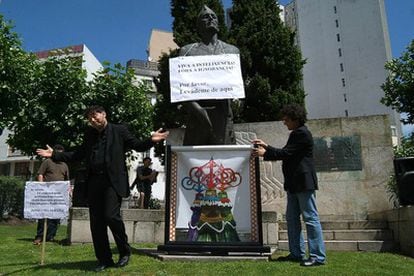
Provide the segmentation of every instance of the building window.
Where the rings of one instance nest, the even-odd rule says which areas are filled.
[[[344,68],[343,63],[340,63],[340,71],[343,72],[344,70]]]
[[[343,94],[344,98],[344,102],[347,102],[347,97],[346,93]]]
[[[391,130],[392,136],[397,136],[397,131],[395,126],[391,126]]]
[[[336,28],[340,27],[339,26],[339,22],[340,21],[336,20],[335,21]]]
[[[0,175],[7,176],[10,174],[10,163],[2,163],[4,164],[0,164]]]
[[[345,110],[345,116],[348,117],[349,115],[348,114],[348,110]]]
[[[337,36],[337,41],[340,42],[340,34],[335,35]]]
[[[142,83],[146,86],[148,87],[152,87],[153,82],[152,81],[151,79],[142,79]]]
[[[17,176],[27,180],[29,180],[29,179],[31,175],[31,171],[30,173],[29,167],[30,163],[28,162],[17,162],[16,164],[15,162],[15,167],[14,176]]]
[[[338,53],[339,57],[342,57],[342,52],[341,48],[338,48]]]
[[[345,79],[344,78],[340,79],[342,80],[342,86],[345,87],[346,86]]]
[[[336,6],[332,7],[334,8],[334,12],[336,15],[337,11],[337,7]]]

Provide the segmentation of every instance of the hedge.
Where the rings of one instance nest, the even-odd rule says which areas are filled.
[[[24,199],[24,187],[25,183],[23,179],[17,177],[5,176],[0,176],[0,221],[3,220],[5,215],[14,215],[22,218],[23,213]]]

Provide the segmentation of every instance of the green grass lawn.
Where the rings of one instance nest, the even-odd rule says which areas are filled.
[[[414,275],[414,259],[396,254],[382,253],[338,252],[328,252],[328,262],[325,266],[305,268],[295,263],[241,261],[235,262],[195,262],[163,262],[151,257],[134,252],[129,265],[121,269],[113,268],[103,271],[102,275],[233,275],[361,275]],[[14,226],[0,225],[0,275],[95,275],[91,270],[95,267],[96,262],[91,244],[64,246],[54,243],[47,242],[45,260],[45,265],[40,266],[41,246],[31,245],[35,232],[35,223],[30,225]],[[61,226],[58,231],[57,240],[65,239],[66,227]],[[131,244],[135,248],[152,246],[147,244]],[[273,258],[286,252],[274,254]],[[114,254],[115,262],[119,256]]]

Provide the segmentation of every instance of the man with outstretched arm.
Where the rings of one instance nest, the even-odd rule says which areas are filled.
[[[94,271],[98,272],[113,266],[122,267],[128,264],[131,255],[131,251],[120,212],[122,197],[128,197],[130,192],[129,187],[127,169],[125,161],[125,154],[128,150],[145,151],[151,148],[155,143],[160,142],[167,138],[169,132],[164,132],[160,129],[152,134],[147,140],[141,141],[135,138],[124,125],[114,124],[107,121],[105,109],[101,106],[91,106],[84,113],[90,125],[85,132],[82,145],[76,150],[72,152],[56,152],[49,146],[45,149],[38,149],[37,154],[44,157],[50,157],[54,160],[67,162],[85,160],[86,168],[86,188],[90,218],[90,225],[95,253],[98,263]],[[115,264],[112,258],[108,236],[107,227],[111,230],[119,252],[119,261]]]

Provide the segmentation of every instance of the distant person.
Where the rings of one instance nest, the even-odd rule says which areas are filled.
[[[50,158],[47,158],[42,162],[38,172],[37,180],[41,182],[62,181],[69,180],[69,170],[67,165],[65,162],[55,161]],[[54,241],[60,221],[60,219],[47,219],[46,241]],[[38,245],[42,243],[44,232],[44,219],[39,219],[37,226],[37,232],[33,244]],[[64,147],[58,144],[53,147],[54,151],[59,152],[64,152]]]
[[[144,209],[149,209],[149,204],[151,196],[152,190],[152,185],[158,180],[156,180],[158,173],[157,171],[150,168],[152,161],[150,157],[145,157],[143,160],[143,166],[139,166],[137,169],[137,175],[135,181],[131,187],[131,191],[136,184],[137,189],[140,194],[139,201],[139,208]]]
[[[227,99],[222,100],[205,100],[185,102],[183,104],[184,109],[189,114],[189,118],[186,127],[183,143],[183,145],[208,145],[235,144],[235,140],[233,128],[233,115],[231,107],[231,101]],[[201,41],[183,46],[180,50],[179,56],[194,56],[209,55],[232,54],[239,54],[239,49],[218,39],[218,30],[219,32],[218,19],[216,13],[204,5],[198,16],[197,25]]]
[[[318,189],[317,177],[313,157],[313,141],[312,134],[305,125],[306,119],[306,112],[303,107],[296,104],[285,106],[281,111],[283,121],[287,128],[291,131],[286,145],[282,148],[274,148],[258,138],[252,141],[256,147],[253,151],[253,155],[264,157],[264,161],[273,160],[282,160],[282,169],[284,177],[284,188],[287,193],[287,204],[286,215],[290,255],[278,258],[279,261],[296,261],[307,267],[321,265],[325,264],[326,255],[321,224],[316,206],[315,190]],[[305,247],[300,218],[301,214],[306,226],[308,244],[309,258],[305,260]]]
[[[86,161],[86,176],[87,196],[89,208],[90,224],[95,254],[98,261],[95,271],[98,272],[112,266],[121,267],[126,266],[130,260],[131,250],[120,212],[122,197],[128,197],[130,193],[128,181],[127,167],[125,161],[125,154],[128,150],[145,151],[149,149],[156,143],[166,139],[169,133],[161,130],[156,131],[146,140],[140,141],[123,125],[111,123],[107,121],[105,109],[101,106],[91,106],[85,112],[85,116],[89,122],[90,126],[85,133],[82,145],[73,152],[57,152],[50,148],[37,150],[37,154],[44,157],[51,157],[56,161]],[[108,225],[112,233],[119,253],[119,259],[117,263],[113,262],[107,231]]]

